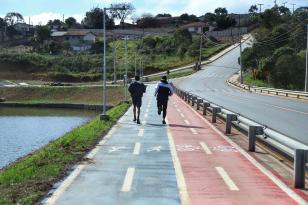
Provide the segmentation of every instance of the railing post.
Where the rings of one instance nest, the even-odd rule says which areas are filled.
[[[190,104],[191,95],[189,93],[188,96],[188,104]]]
[[[232,121],[236,121],[237,119],[237,115],[233,114],[227,114],[226,123],[226,134],[230,134],[231,133]]]
[[[263,133],[263,127],[259,126],[249,126],[248,136],[249,140],[249,146],[248,150],[251,152],[255,152],[256,140],[256,135],[262,135]]]
[[[192,97],[192,106],[194,106],[195,102],[195,97]]]
[[[203,115],[207,115],[206,114],[207,107],[210,107],[210,103],[207,102],[203,102]]]
[[[294,166],[294,187],[297,188],[305,188],[305,172],[306,158],[306,154],[307,150],[300,149],[296,149],[295,151]]]
[[[212,110],[212,123],[216,123],[216,120],[217,114],[221,112],[221,109],[218,107],[213,107]]]
[[[200,103],[202,103],[202,99],[197,99],[197,110],[200,110]]]
[[[185,92],[184,96],[184,100],[187,101],[187,93]]]

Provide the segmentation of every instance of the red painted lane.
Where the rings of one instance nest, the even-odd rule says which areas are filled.
[[[168,109],[168,122],[170,126],[170,130],[175,144],[190,198],[193,205],[213,204],[217,205],[221,204],[225,205],[230,204],[264,204],[266,203],[284,205],[298,204],[290,197],[237,150],[233,147],[212,128],[201,119],[178,97],[174,96],[170,101],[176,103],[177,107],[170,103]],[[237,191],[231,191],[216,169],[216,167],[222,167],[227,173],[239,190]],[[205,142],[213,154],[206,154],[199,144],[201,142]],[[191,130],[191,126],[199,133],[194,135]],[[183,118],[190,122],[190,125],[186,125]],[[178,108],[184,114],[184,118],[180,114]]]

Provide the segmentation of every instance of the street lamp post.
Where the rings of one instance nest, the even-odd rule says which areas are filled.
[[[101,115],[100,113],[100,119],[103,120],[109,120],[109,116],[106,113],[106,21],[106,11],[109,10],[125,10],[126,8],[124,7],[122,8],[104,8],[103,11],[103,36],[104,40],[103,55],[103,111]]]
[[[203,32],[200,37],[200,44],[199,59],[198,68],[197,68],[198,70],[200,66],[201,69],[202,54],[202,45],[203,41],[202,43],[203,39]]]
[[[127,100],[128,96],[126,95],[128,95],[127,91],[128,87],[127,89],[128,72],[128,68],[127,55],[128,55],[127,52],[127,36],[125,36],[125,73],[124,82],[125,96],[125,100],[123,101],[128,102],[128,98]]]
[[[307,37],[306,40],[307,41],[306,52],[306,68],[305,83],[305,92],[308,92],[308,23],[306,26]]]
[[[239,28],[238,26],[239,31],[238,29],[239,34],[239,38],[240,52],[240,82],[243,83],[243,73],[242,58],[242,48],[241,29],[240,25],[241,21],[240,14],[239,15]]]

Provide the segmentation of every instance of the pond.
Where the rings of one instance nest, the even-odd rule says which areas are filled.
[[[65,109],[58,109],[14,108],[6,108],[0,107],[0,169],[19,158],[28,154],[38,149],[47,144],[52,140],[54,140],[73,129],[85,123],[98,114],[96,111],[89,111]]]

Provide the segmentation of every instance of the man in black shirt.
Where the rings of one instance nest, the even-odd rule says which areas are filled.
[[[143,94],[144,93],[146,92],[146,88],[144,84],[140,81],[140,77],[139,76],[135,76],[135,82],[131,84],[130,85],[128,89],[130,93],[132,98],[133,106],[134,117],[133,121],[137,121],[138,124],[140,124],[140,118],[139,120],[140,112],[140,108],[142,104],[142,100]],[[137,110],[137,119],[136,116],[136,108]]]
[[[163,76],[161,80],[157,85],[156,88],[155,95],[157,98],[157,102],[158,112],[159,116],[163,110],[163,119],[162,123],[165,124],[166,124],[165,119],[167,112],[168,99],[173,93],[173,87],[168,83],[167,78],[166,76]]]

